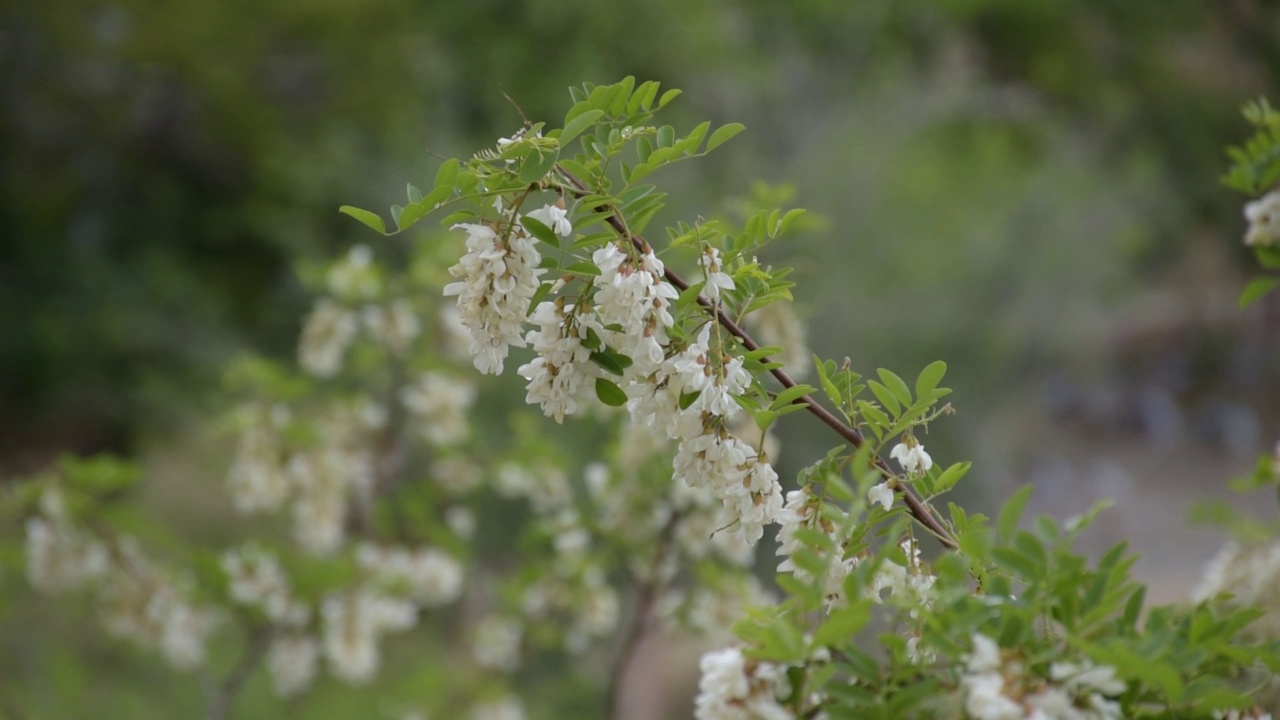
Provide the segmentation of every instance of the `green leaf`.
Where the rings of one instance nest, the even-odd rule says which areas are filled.
[[[911,391],[904,381],[896,374],[886,369],[880,368],[877,372],[881,380],[885,385],[904,406],[910,406],[912,402]]]
[[[552,230],[539,220],[526,216],[522,216],[520,221],[527,231],[538,240],[549,245],[557,250],[561,247],[558,239]]]
[[[1004,542],[1009,542],[1013,537],[1033,490],[1033,485],[1027,485],[1014,493],[1002,509],[998,517],[997,528],[1000,539]]]
[[[419,202],[408,205],[404,208],[396,219],[398,228],[403,231],[409,228],[427,214],[432,209]]]
[[[620,376],[624,374],[625,368],[631,364],[630,358],[610,352],[594,352],[588,357],[591,361],[612,374]],[[626,364],[620,361],[625,358]]]
[[[784,390],[779,393],[770,405],[770,409],[777,409],[793,403],[797,401],[802,397],[814,392],[817,389],[807,384],[800,384]]]
[[[616,384],[604,378],[597,378],[595,385],[596,393],[601,402],[612,407],[619,407],[625,405],[628,399],[626,393]]]
[[[710,136],[706,147],[705,152],[710,152],[720,145],[726,142],[744,130],[745,126],[740,123],[729,123],[719,128]]]
[[[559,155],[558,150],[541,155],[532,154],[523,160],[517,180],[522,184],[528,185],[542,180],[551,170],[557,162]]]
[[[454,188],[458,176],[460,164],[458,158],[450,158],[443,163],[438,170],[434,183],[436,188],[443,187]]]
[[[591,125],[604,115],[604,110],[595,109],[589,110],[566,122],[560,137],[560,142],[562,147],[566,145]]]
[[[967,462],[960,462],[952,465],[939,475],[935,483],[935,492],[948,492],[970,469],[973,463]]]
[[[1246,307],[1264,296],[1274,289],[1280,282],[1280,278],[1268,276],[1253,278],[1246,286],[1239,297],[1239,307]]]
[[[369,227],[381,233],[386,234],[386,230],[384,222],[381,217],[372,212],[351,206],[345,205],[339,208],[339,211],[352,217]]]
[[[407,197],[410,204],[420,202],[422,198],[422,195],[418,188],[411,184],[407,184]]]
[[[670,102],[680,95],[682,91],[678,89],[671,89],[663,93],[658,102],[657,109],[660,109],[664,107]]]
[[[813,642],[816,646],[839,646],[849,643],[859,631],[863,629],[871,619],[871,610],[869,601],[861,601],[832,612],[818,630],[814,633]]]
[[[922,399],[931,393],[937,386],[944,376],[947,368],[946,362],[940,361],[935,361],[924,368],[919,375],[916,381],[916,397]]]
[[[868,381],[868,385],[873,393],[883,406],[891,415],[896,416],[900,413],[901,407],[895,395],[887,388],[876,381]]]
[[[583,261],[572,264],[565,268],[565,272],[593,277],[600,275],[600,271],[598,267],[592,263]]]

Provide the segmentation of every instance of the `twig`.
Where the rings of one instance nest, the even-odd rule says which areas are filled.
[[[880,457],[876,456],[872,463],[882,476],[899,492],[913,517],[951,551],[959,548],[957,542],[924,502],[907,486],[898,482],[896,475]],[[861,432],[845,423],[809,395],[804,395],[791,403],[805,405],[806,409],[834,431],[855,448],[862,448],[866,442]],[[749,352],[757,350],[761,347],[752,337],[717,306],[700,295],[697,302],[715,317],[719,324],[738,339]],[[607,222],[619,236],[627,240],[641,252],[650,251],[650,247],[643,237],[630,233],[615,209],[607,218]],[[558,168],[573,186],[575,198],[580,198],[588,195],[588,188],[568,171]],[[678,290],[684,292],[690,285],[669,267],[664,270],[665,279]],[[780,384],[788,389],[798,384],[781,367],[769,371]],[[769,363],[769,358],[761,358],[761,363]]]
[[[658,598],[658,592],[661,588],[660,572],[673,538],[675,528],[680,518],[679,513],[673,511],[661,530],[658,539],[659,546],[652,568],[652,574],[638,589],[635,611],[623,638],[613,665],[606,696],[607,718],[617,720],[620,709],[619,705],[623,680],[633,660],[640,641],[644,636],[651,618],[653,607]]]
[[[232,706],[246,681],[264,657],[272,642],[274,631],[270,626],[260,626],[250,630],[246,645],[238,661],[218,687],[212,690],[206,715],[207,720],[225,720],[229,717]]]

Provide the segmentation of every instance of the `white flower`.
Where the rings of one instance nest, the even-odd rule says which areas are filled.
[[[347,257],[333,265],[326,276],[326,283],[329,290],[333,295],[349,300],[368,299],[375,297],[380,292],[380,284],[376,270],[372,264],[373,258],[371,249],[366,245],[361,244],[352,247]]]
[[[707,245],[699,257],[699,263],[703,269],[706,283],[702,292],[713,302],[718,301],[722,290],[731,290],[735,289],[734,281],[727,273],[723,272],[719,251]]]
[[[304,327],[299,348],[299,363],[306,372],[321,378],[331,378],[340,371],[345,353],[359,328],[356,315],[331,299],[323,298],[317,302]]]
[[[981,634],[974,634],[972,638],[973,649],[967,664],[967,668],[970,673],[994,672],[1000,668],[1001,663],[999,646],[993,639]]]
[[[360,565],[373,573],[374,577],[381,585],[391,589],[403,589],[411,598],[424,607],[438,606],[454,601],[460,596],[464,577],[463,567],[457,560],[440,550],[433,548],[419,548],[413,551],[403,547],[380,548],[370,544],[362,544],[357,550],[357,560]]]
[[[33,587],[45,592],[52,592],[77,588],[106,574],[109,569],[109,557],[105,546],[100,542],[84,535],[75,529],[67,522],[34,517],[26,522],[26,536],[27,576]]]
[[[528,332],[526,339],[538,354],[534,359],[518,368],[518,374],[528,380],[526,402],[541,405],[544,414],[560,423],[565,415],[574,414],[578,409],[580,401],[586,400],[593,385],[588,381],[597,375],[589,359],[592,353],[581,343],[587,335],[588,327],[582,318],[573,316],[573,305],[559,307],[557,303],[543,302],[537,306],[531,319],[540,329]]]
[[[965,701],[966,712],[975,720],[1022,720],[1026,713],[1021,705],[1003,694],[1004,679],[997,671],[975,675],[966,675],[961,682],[967,694]]]
[[[1245,238],[1245,244],[1249,246],[1271,246],[1280,241],[1280,190],[1274,190],[1257,200],[1246,204],[1244,214],[1249,223]]]
[[[520,660],[520,647],[523,637],[523,629],[518,621],[498,618],[488,618],[477,626],[472,650],[475,661],[483,667],[510,672],[518,667]]]
[[[313,681],[316,674],[320,650],[318,640],[308,635],[291,634],[276,638],[273,642],[267,657],[266,664],[276,695],[283,698],[294,697],[307,689]]]
[[[782,667],[769,663],[756,663],[749,672],[742,652],[734,647],[705,654],[700,661],[701,676],[698,695],[695,701],[695,720],[791,720],[795,716],[777,701],[778,691],[789,689]]]
[[[538,268],[541,259],[533,239],[525,233],[522,226],[511,227],[504,241],[492,227],[476,224],[454,225],[468,232],[467,253],[448,271],[459,281],[445,285],[444,296],[456,296],[461,319],[472,335],[470,349],[475,367],[483,373],[500,374],[511,346],[524,347],[523,323],[530,302],[538,287],[538,277],[546,271]]]
[[[380,664],[379,639],[384,633],[407,630],[417,623],[417,610],[411,603],[383,596],[362,588],[355,592],[329,596],[323,601],[322,609],[324,653],[335,676],[350,683],[363,684],[373,679]]]
[[[508,696],[497,700],[489,701],[478,704],[473,708],[470,716],[471,720],[525,720],[526,716],[522,706],[516,698]]]
[[[890,457],[895,460],[911,475],[919,475],[928,471],[932,466],[932,460],[922,444],[912,441],[911,444],[900,442],[892,449]]]
[[[868,498],[872,505],[879,504],[887,511],[890,509],[894,500],[895,494],[888,482],[883,482],[872,487],[868,492]]]
[[[227,551],[222,557],[220,563],[229,580],[229,593],[234,601],[243,605],[260,608],[270,620],[282,620],[291,609],[289,583],[283,569],[273,555],[254,545],[246,545],[238,551]]]
[[[445,512],[445,523],[459,538],[469,539],[474,535],[476,520],[474,513],[468,508],[464,506],[452,506]]]
[[[394,352],[400,354],[407,351],[411,343],[421,333],[421,325],[411,303],[405,299],[401,298],[386,306],[371,305],[364,308],[362,318],[366,326],[377,340]]]
[[[783,506],[782,492],[776,473],[768,463],[759,458],[751,447],[733,437],[723,437],[714,431],[682,441],[673,462],[673,478],[691,487],[706,487],[723,503],[732,532],[740,535],[746,543],[753,545],[762,537],[764,526],[775,521]]]
[[[423,372],[415,384],[401,388],[400,400],[408,410],[421,419],[421,431],[427,442],[436,447],[446,447],[458,444],[466,439],[469,433],[468,411],[474,402],[476,394],[475,386],[469,382],[435,371]]]
[[[289,469],[299,492],[294,507],[294,536],[302,548],[315,555],[328,555],[338,551],[345,538],[345,526],[349,504],[348,487],[352,474],[348,456],[338,448],[328,447],[311,454],[293,456],[289,464]]]
[[[542,208],[528,212],[525,216],[534,219],[551,229],[555,234],[564,237],[569,237],[573,231],[573,226],[569,219],[567,210],[556,205],[547,204]]]

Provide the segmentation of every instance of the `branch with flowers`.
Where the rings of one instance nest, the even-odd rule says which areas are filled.
[[[143,479],[125,464],[74,460],[12,489],[1,506],[23,522],[26,575],[42,594],[86,594],[109,632],[158,653],[177,672],[205,676],[210,718],[275,702],[312,717],[338,693],[375,694],[396,717],[462,717],[478,720],[576,716],[588,702],[603,716],[622,719],[641,641],[657,633],[696,639],[703,653],[693,713],[698,720],[787,720],[854,717],[1011,719],[1264,718],[1275,708],[1280,657],[1280,607],[1268,607],[1263,589],[1280,574],[1270,549],[1278,529],[1234,521],[1262,545],[1228,547],[1191,603],[1150,607],[1123,544],[1093,560],[1073,548],[1101,508],[1068,520],[1022,518],[1031,490],[1017,491],[994,520],[939,501],[969,472],[969,463],[935,464],[919,437],[950,412],[943,362],[930,363],[911,382],[884,368],[869,377],[804,351],[788,270],[761,263],[758,253],[805,225],[804,212],[763,206],[648,231],[666,196],[646,178],[668,165],[702,157],[732,139],[743,126],[700,124],[683,134],[653,120],[680,92],[631,80],[578,87],[560,128],[534,121],[471,158],[443,160],[430,190],[407,187],[407,204],[391,207],[392,232],[377,213],[348,206],[342,211],[404,246],[359,246],[327,267],[303,270],[318,295],[302,331],[297,369],[258,359],[242,359],[227,375],[240,404],[219,426],[235,443],[226,488],[245,528],[232,547],[150,555],[164,536],[123,510]],[[772,430],[783,417],[803,410],[818,418],[839,440],[784,485],[773,464],[781,450]],[[1279,178],[1274,115],[1257,110],[1268,136],[1239,152],[1250,178]],[[463,365],[496,376],[514,364],[524,397],[468,379]],[[1269,247],[1273,222],[1265,204],[1250,208],[1252,245]],[[435,213],[448,233],[421,243],[405,232]],[[1247,486],[1274,488],[1280,477],[1268,459]],[[253,698],[253,674],[267,673],[271,698]],[[776,561],[762,582],[756,567],[762,553]],[[548,433],[544,417],[574,429]],[[944,550],[931,558],[927,534]]]

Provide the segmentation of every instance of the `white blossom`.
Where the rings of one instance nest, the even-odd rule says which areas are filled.
[[[705,246],[699,257],[699,263],[702,268],[706,283],[702,292],[714,302],[719,300],[722,291],[735,289],[734,281],[728,274],[724,272],[719,252],[716,248]]]
[[[879,504],[886,510],[890,510],[894,500],[895,494],[888,482],[883,482],[872,487],[868,492],[868,499],[872,505]]]
[[[533,218],[549,228],[557,235],[561,237],[569,237],[573,231],[573,226],[569,219],[567,210],[557,205],[548,204],[542,208],[526,213],[526,217]]]
[[[795,716],[776,699],[779,691],[787,688],[785,676],[779,667],[770,663],[756,663],[750,669],[740,650],[735,647],[703,654],[700,665],[699,693],[695,700],[695,720],[792,720]]]
[[[538,268],[541,258],[531,237],[517,224],[512,223],[504,238],[490,226],[476,224],[454,225],[468,232],[467,252],[456,265],[450,268],[450,274],[459,280],[444,287],[444,296],[456,296],[461,319],[472,335],[470,349],[475,367],[482,373],[501,374],[510,346],[524,347],[523,322],[531,300],[538,287],[538,277],[545,271]]]
[[[476,392],[475,386],[467,381],[432,370],[421,374],[415,384],[402,388],[400,398],[405,407],[420,421],[421,432],[427,442],[437,447],[446,447],[459,444],[467,438],[469,431],[468,411],[474,403]]]
[[[295,455],[289,463],[289,470],[299,491],[294,506],[294,537],[303,548],[314,555],[328,555],[338,551],[345,539],[345,526],[349,504],[348,492],[352,474],[348,455],[339,448],[321,448],[314,453]]]
[[[293,697],[305,691],[313,682],[317,671],[320,649],[318,641],[313,636],[302,634],[290,634],[275,638],[266,658],[266,665],[276,695],[283,698]]]
[[[396,354],[404,354],[410,347],[412,342],[421,332],[421,324],[410,301],[400,298],[386,306],[376,305],[365,306],[361,314],[364,323],[374,337],[382,344]]]
[[[931,457],[924,449],[923,445],[911,439],[909,442],[900,442],[891,450],[890,457],[899,463],[909,475],[920,475],[928,471],[933,465]]]
[[[609,345],[633,360],[627,374],[628,378],[646,378],[658,370],[664,361],[669,338],[667,330],[675,323],[669,311],[679,292],[664,279],[664,265],[650,250],[633,259],[612,242],[593,252],[592,261],[602,271],[593,279],[595,308],[602,326],[617,326],[621,330],[608,332],[607,338]]]
[[[580,404],[593,392],[591,380],[597,375],[589,359],[592,352],[583,345],[588,329],[587,324],[573,315],[573,305],[562,307],[552,302],[541,302],[530,318],[539,328],[529,332],[526,339],[537,354],[534,359],[518,368],[518,374],[528,380],[526,402],[541,406],[545,415],[561,423],[566,415],[575,414]]]
[[[721,500],[733,525],[731,531],[740,535],[748,544],[755,544],[762,536],[764,526],[774,522],[783,505],[781,488],[775,470],[748,445],[735,438],[709,432],[682,441],[673,462],[673,477],[692,487],[705,487]]]
[[[332,266],[326,276],[326,284],[330,292],[336,296],[350,300],[369,299],[375,297],[380,291],[381,287],[377,271],[373,265],[373,257],[371,249],[365,244],[353,246],[345,258]]]
[[[425,607],[439,606],[456,600],[461,594],[464,576],[463,566],[452,557],[439,549],[423,547],[411,550],[402,546],[381,547],[365,543],[357,549],[357,559],[360,566],[371,572],[376,581],[389,590],[402,589],[418,604]]]
[[[269,619],[279,621],[291,610],[289,583],[283,569],[273,555],[254,545],[248,545],[237,551],[229,551],[223,554],[220,563],[229,580],[229,593],[234,601],[243,605],[260,608]]]
[[[356,314],[331,299],[323,298],[318,301],[305,323],[299,347],[299,363],[306,372],[321,378],[334,377],[341,369],[344,356],[358,329]]]
[[[471,720],[526,720],[526,715],[521,704],[516,698],[510,696],[480,703],[474,706],[470,715]]]
[[[240,434],[226,481],[236,509],[240,513],[276,512],[287,498],[290,488],[289,478],[281,460],[281,443],[279,429],[288,422],[288,409],[278,405],[268,413],[260,408],[251,408],[246,412],[252,423]]]
[[[523,637],[523,628],[517,620],[492,617],[481,622],[476,628],[472,647],[473,655],[477,663],[484,667],[509,672],[513,671],[518,667],[520,660],[520,648]]]
[[[1249,246],[1271,246],[1280,241],[1280,190],[1273,190],[1261,198],[1245,205],[1244,214],[1249,224],[1245,237],[1245,244]]]
[[[109,568],[108,552],[103,544],[77,530],[66,520],[33,517],[26,521],[26,544],[27,576],[33,587],[44,592],[53,592],[76,589],[105,575]]]
[[[380,637],[386,633],[408,630],[417,623],[417,611],[413,604],[406,601],[387,597],[365,589],[357,591],[328,596],[322,604],[323,638],[324,654],[334,675],[342,680],[355,684],[364,684],[373,679],[380,665]]]

